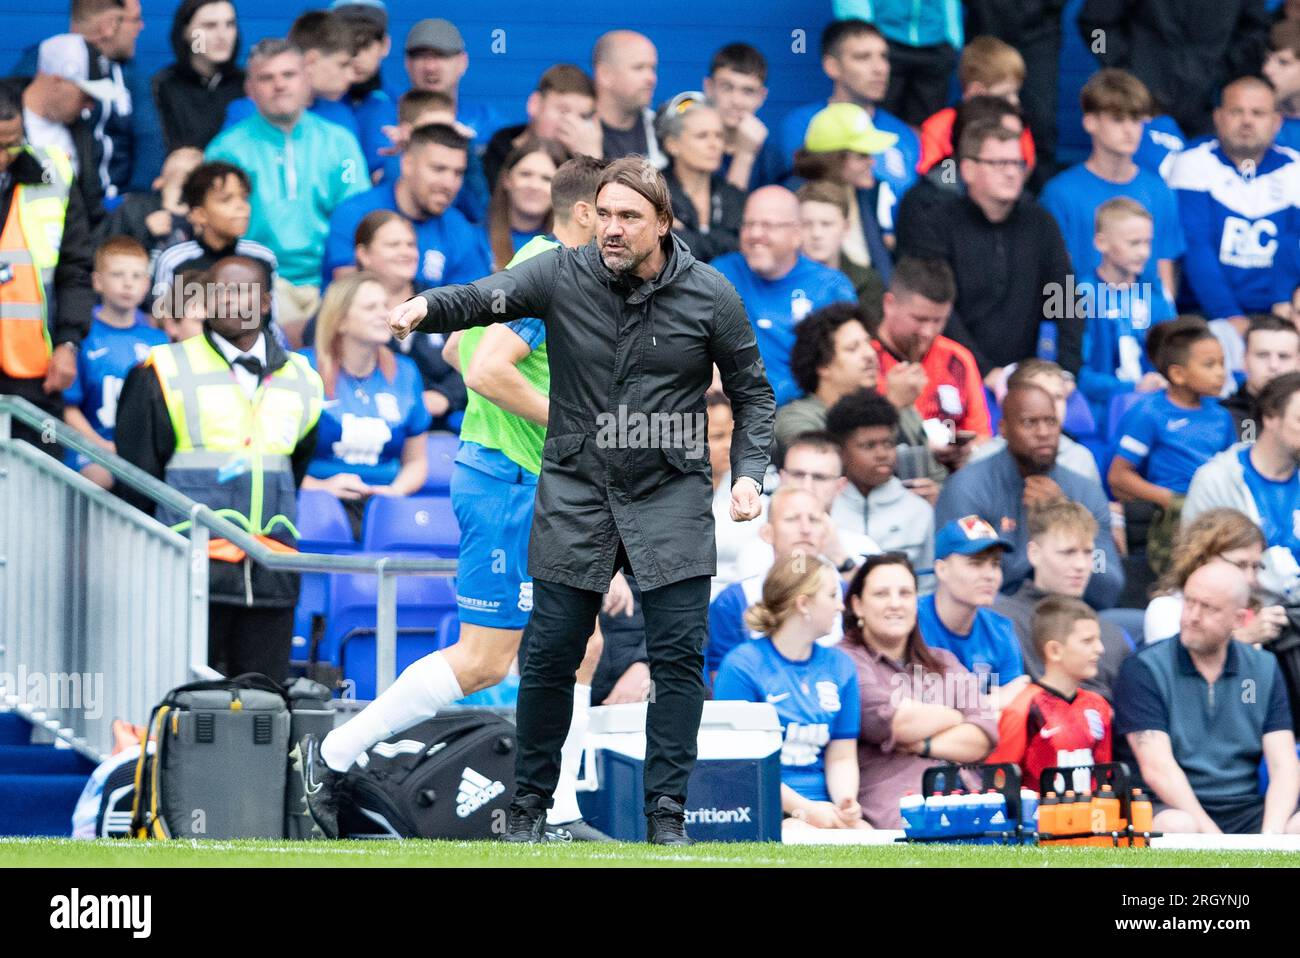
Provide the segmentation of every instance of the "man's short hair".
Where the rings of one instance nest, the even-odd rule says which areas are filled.
[[[417,119],[426,112],[439,109],[454,112],[456,103],[451,96],[441,91],[411,89],[401,95],[398,101],[398,118],[400,123],[414,125]]]
[[[1148,332],[1146,346],[1149,358],[1160,374],[1167,379],[1170,366],[1187,364],[1192,347],[1198,342],[1216,338],[1204,319],[1198,316],[1188,315],[1154,325]]]
[[[240,182],[246,193],[251,194],[251,182],[247,173],[236,165],[223,161],[211,161],[200,164],[188,175],[181,189],[181,201],[191,210],[197,209],[203,206],[208,195],[229,177],[233,177]]]
[[[343,22],[351,38],[351,52],[355,55],[373,44],[382,42],[387,34],[386,24],[374,17],[354,15],[333,11]]]
[[[416,127],[412,132],[408,141],[407,152],[412,152],[419,148],[431,145],[436,145],[468,153],[470,141],[451,125],[442,123],[432,123]]]
[[[709,67],[709,77],[715,76],[720,69],[730,69],[739,73],[755,77],[762,83],[766,82],[768,66],[763,54],[750,44],[737,42],[725,45],[714,54]]]
[[[328,11],[314,10],[302,14],[293,23],[287,35],[287,41],[304,52],[316,51],[326,56],[344,52],[350,55],[354,52],[353,33],[344,19]]]
[[[1100,622],[1097,613],[1080,599],[1061,595],[1050,595],[1039,602],[1035,608],[1031,628],[1031,637],[1034,648],[1038,651],[1040,658],[1045,658],[1044,652],[1047,642],[1054,640],[1064,642],[1078,621]]]
[[[97,247],[94,257],[94,269],[100,271],[105,268],[107,259],[112,256],[133,256],[144,260],[147,264],[149,260],[149,253],[137,239],[124,235],[114,235],[107,239]]]
[[[1244,337],[1244,341],[1248,350],[1251,336],[1255,333],[1269,333],[1284,332],[1293,334],[1300,340],[1300,331],[1292,321],[1269,313],[1250,315],[1248,329]]]
[[[543,72],[536,87],[536,92],[542,95],[550,93],[583,95],[594,99],[596,95],[594,83],[588,74],[577,65],[563,63],[553,65]]]
[[[272,37],[260,40],[250,49],[247,60],[247,69],[250,73],[255,62],[272,59],[286,53],[302,54],[302,49],[285,39]]]
[[[70,22],[76,24],[83,23],[105,12],[115,9],[122,9],[125,5],[124,0],[72,0],[70,7]]]
[[[956,280],[951,267],[945,260],[903,256],[895,266],[889,284],[889,291],[897,298],[918,294],[933,303],[948,304],[956,301]]]
[[[847,394],[835,403],[827,413],[826,430],[843,446],[855,430],[862,428],[885,427],[896,431],[899,420],[898,412],[890,402],[873,389],[863,388]]]
[[[810,394],[816,393],[820,380],[819,369],[828,365],[833,361],[835,353],[835,337],[840,327],[850,322],[858,321],[869,334],[870,326],[868,318],[860,306],[853,302],[837,302],[815,311],[795,326],[795,338],[790,355],[790,366],[793,377],[803,392]]]
[[[984,94],[969,98],[957,105],[951,133],[951,142],[955,144],[960,143],[964,131],[973,124],[984,121],[1005,125],[1003,121],[1008,116],[1013,117],[1020,121],[1023,129],[1024,120],[1020,109],[1004,98]]]
[[[1125,70],[1114,68],[1103,68],[1092,75],[1080,91],[1080,102],[1083,115],[1106,114],[1123,118],[1145,120],[1156,114],[1154,98],[1145,84],[1133,74]]]
[[[767,510],[765,521],[770,525],[779,506],[786,499],[797,494],[809,495],[816,501],[817,497],[811,490],[801,486],[784,485],[778,487],[768,498]],[[820,510],[820,503],[817,504]]]
[[[1060,365],[1052,361],[1034,357],[1017,362],[1015,368],[1006,380],[1008,388],[1017,387],[1023,385],[1032,385],[1032,380],[1040,376],[1049,376],[1064,380],[1068,374]]]
[[[960,85],[963,90],[977,82],[988,88],[1011,80],[1020,86],[1024,82],[1026,69],[1023,57],[1014,47],[992,36],[984,35],[969,39],[962,51],[957,71]]]
[[[1096,211],[1094,219],[1094,233],[1101,233],[1109,223],[1127,217],[1138,217],[1154,222],[1152,214],[1139,202],[1131,198],[1122,196],[1112,198],[1099,205]]]
[[[800,204],[811,202],[822,203],[833,206],[839,210],[846,219],[850,213],[848,196],[844,188],[837,184],[822,180],[817,180],[805,183],[797,189],[796,196]]]
[[[1093,543],[1099,527],[1096,519],[1088,509],[1080,503],[1057,497],[1028,511],[1028,535],[1031,542],[1051,533],[1074,536],[1080,540]]]
[[[885,40],[884,36],[876,26],[860,18],[849,18],[831,22],[823,31],[820,38],[820,48],[821,58],[838,57],[842,46],[846,40],[860,36],[874,36]]]
[[[971,123],[963,132],[958,144],[958,156],[962,159],[974,159],[978,157],[986,141],[993,140],[1000,142],[1018,142],[1021,135],[1010,130],[999,120],[997,121],[982,121]]]
[[[551,194],[553,215],[560,222],[568,221],[574,204],[580,201],[586,201],[594,205],[597,188],[607,163],[602,159],[579,154],[569,159],[559,166],[551,182]]]
[[[1300,372],[1293,371],[1279,375],[1264,386],[1257,399],[1257,407],[1261,417],[1278,417],[1284,414],[1293,395],[1300,390]]]
[[[837,439],[826,430],[806,430],[796,435],[785,448],[785,458],[788,458],[791,452],[800,448],[808,449],[820,454],[833,453],[838,457],[842,456],[841,446]]]
[[[650,203],[657,217],[671,222],[673,218],[671,195],[664,177],[646,158],[635,153],[612,161],[604,170],[597,186],[597,195],[606,185],[615,184],[624,186],[636,192]]]

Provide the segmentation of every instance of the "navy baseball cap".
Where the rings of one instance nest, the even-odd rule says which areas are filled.
[[[969,556],[980,553],[992,548],[999,547],[1007,552],[1014,551],[1015,547],[1013,543],[999,536],[990,523],[976,515],[969,515],[948,523],[939,530],[935,539],[935,559],[943,559],[955,553]]]

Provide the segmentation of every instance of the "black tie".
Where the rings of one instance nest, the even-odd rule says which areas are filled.
[[[234,359],[233,364],[242,366],[254,375],[259,381],[262,378],[264,369],[263,364],[257,357],[250,355],[244,355]]]

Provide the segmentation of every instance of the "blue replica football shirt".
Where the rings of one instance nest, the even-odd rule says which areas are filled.
[[[1248,447],[1238,453],[1244,472],[1244,478],[1259,511],[1266,541],[1269,547],[1282,546],[1290,549],[1300,560],[1300,536],[1296,527],[1300,524],[1300,469],[1294,470],[1287,480],[1279,481],[1266,478],[1257,471],[1250,459]]]
[[[861,721],[856,670],[850,658],[838,649],[813,645],[810,657],[801,663],[787,659],[777,650],[769,637],[743,643],[725,656],[714,686],[714,699],[771,703],[775,707],[783,728],[782,783],[811,801],[829,801],[825,778],[824,749],[831,740],[858,739]]]
[[[1001,614],[984,607],[977,610],[970,633],[964,636],[951,631],[940,620],[935,607],[935,596],[931,594],[921,598],[918,604],[918,623],[924,641],[931,647],[945,649],[953,653],[969,671],[979,676],[981,693],[988,692],[995,679],[998,686],[1005,686],[1025,673],[1019,641],[1012,621]]]
[[[427,432],[432,419],[424,405],[422,379],[413,360],[398,354],[395,378],[390,384],[377,367],[368,377],[357,379],[342,371],[338,375],[334,398],[326,401],[319,422],[315,455],[308,468],[308,474],[319,480],[341,473],[353,473],[369,485],[388,485],[400,471],[402,445],[411,437]],[[301,351],[315,369],[317,363],[314,349]]]
[[[168,338],[164,333],[148,324],[143,313],[138,312],[135,326],[123,329],[111,326],[99,319],[102,307],[97,305],[93,311],[94,318],[90,331],[82,342],[77,361],[77,375],[72,385],[63,394],[66,405],[78,407],[102,439],[114,441],[116,408],[121,388],[129,370],[146,358],[150,347],[167,344]]]
[[[1199,409],[1186,409],[1171,402],[1165,392],[1157,392],[1138,400],[1121,419],[1116,454],[1131,462],[1146,481],[1184,495],[1196,470],[1213,456],[1234,444],[1237,438],[1232,415],[1214,399],[1204,398]]]

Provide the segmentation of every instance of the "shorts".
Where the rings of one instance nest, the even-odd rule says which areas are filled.
[[[1238,801],[1225,801],[1220,803],[1200,802],[1205,811],[1224,834],[1259,834],[1262,828],[1264,814],[1265,800],[1263,795],[1247,796]],[[1153,801],[1153,816],[1172,807],[1158,801]]]
[[[536,482],[509,482],[456,461],[453,465],[450,487],[452,506],[460,527],[460,546],[456,584],[459,619],[461,623],[504,629],[522,629],[527,625],[532,609],[532,581],[527,572],[527,555],[536,489]]]

